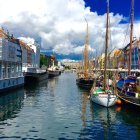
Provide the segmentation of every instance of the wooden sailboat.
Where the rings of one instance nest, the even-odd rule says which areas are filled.
[[[132,51],[133,39],[132,41],[133,37],[133,31],[134,15],[134,0],[132,0],[131,16],[130,35],[130,43],[129,54],[128,71],[128,77],[127,75],[126,79],[122,79],[117,82],[118,97],[124,101],[124,103],[130,104],[130,105],[139,107],[140,109],[140,77],[135,77],[131,75],[131,71]]]
[[[86,34],[86,41],[84,51],[84,66],[83,70],[84,68],[83,72],[78,73],[78,78],[76,79],[76,83],[79,87],[87,89],[91,89],[91,88],[93,84],[93,79],[89,74],[89,66],[88,51],[88,23],[86,20],[87,25]]]
[[[108,58],[107,60],[108,43],[108,38],[109,22],[109,1],[107,1],[107,16],[106,31],[106,38],[105,53],[104,69],[104,74],[102,84],[98,84],[97,86],[97,80],[95,80],[94,84],[90,92],[90,97],[93,102],[103,106],[108,107],[113,106],[116,102],[117,97],[116,94],[113,94],[113,89],[110,85],[109,83],[112,81],[109,79],[107,79],[107,72],[106,70],[107,66],[107,62]]]

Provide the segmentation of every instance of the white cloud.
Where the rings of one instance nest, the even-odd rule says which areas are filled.
[[[60,61],[63,63],[64,62],[80,62],[76,60],[66,59],[64,59]]]
[[[86,30],[86,24],[84,20],[84,16],[88,20],[89,26],[89,47],[92,52],[96,49],[99,55],[104,49],[105,41],[105,32],[106,18],[106,14],[100,15],[96,12],[91,12],[89,7],[85,8],[85,2],[82,0],[11,0],[13,1],[5,0],[0,0],[0,24],[7,28],[12,33],[17,37],[22,37],[26,38],[26,41],[32,38],[36,39],[41,38],[42,43],[42,47],[47,49],[51,49],[55,52],[61,54],[65,54],[67,55],[71,53],[79,54],[83,51],[82,47],[84,46]],[[124,44],[128,43],[129,39],[124,43],[125,36],[127,28],[126,24],[120,24],[121,21],[127,19],[122,15],[110,13],[110,19],[112,44],[113,44],[112,48],[116,47],[118,48],[123,47]],[[140,34],[140,30],[137,30],[135,30],[135,34],[138,38]],[[140,23],[137,23],[135,26],[140,29]]]
[[[84,49],[85,45],[81,46],[78,46],[73,49],[73,52],[76,54],[80,54],[84,52]],[[95,49],[91,48],[90,44],[88,47],[89,52],[92,53],[95,51],[93,50]]]
[[[27,37],[28,38],[24,37],[20,37],[18,38],[28,44],[31,43],[29,44],[34,44],[34,40],[35,41],[33,38]]]

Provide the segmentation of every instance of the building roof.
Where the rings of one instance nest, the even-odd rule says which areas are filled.
[[[122,52],[123,51],[119,49],[114,52],[114,56],[120,56]]]
[[[114,48],[109,54],[110,57],[114,57],[114,53],[119,50],[117,49],[119,48]]]
[[[126,45],[123,49],[124,51],[129,49],[130,45],[130,43]],[[132,47],[134,47],[133,44],[137,43],[138,40],[136,39],[132,41]]]
[[[0,28],[0,37],[3,37],[8,39],[9,41],[17,44],[20,45],[26,49],[32,52],[33,52],[35,51],[31,48],[30,47],[29,45],[28,45],[24,42],[23,41],[16,38],[15,39],[13,35],[9,35],[9,32],[7,32],[2,28]]]
[[[30,47],[30,46],[26,44],[26,43],[21,40],[19,40],[20,44],[21,45],[23,45],[21,46],[28,50],[32,52],[33,52],[35,51],[31,48]]]

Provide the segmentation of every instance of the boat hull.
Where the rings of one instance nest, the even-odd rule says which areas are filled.
[[[91,94],[91,100],[95,103],[105,107],[109,107],[115,105],[117,97],[115,94],[111,94],[111,91],[107,92],[109,93],[104,93],[106,92],[102,90],[102,91],[97,93],[96,91],[92,93]]]
[[[61,71],[56,70],[58,71],[54,71],[48,70],[48,76],[49,78],[57,76],[61,74]]]
[[[133,91],[132,89],[132,91],[129,89],[128,91],[128,87],[130,88],[129,86],[127,86],[132,83],[136,84],[136,79],[131,79],[131,82],[129,79],[125,79],[127,80],[121,81],[121,80],[117,82],[117,94],[118,92],[117,96],[122,100],[123,104],[125,104],[130,107],[133,108],[139,108],[140,110],[140,96],[138,91],[137,90]],[[128,85],[126,85],[127,83]]]
[[[80,78],[76,80],[76,84],[80,87],[85,89],[89,89],[90,90],[92,88],[94,80],[92,79],[88,79]]]
[[[25,79],[25,84],[36,82],[37,82],[48,79],[48,73],[46,72],[36,73],[26,72],[24,73]]]
[[[140,109],[140,97],[136,98],[135,96],[131,96],[129,95],[130,93],[123,91],[122,90],[118,88],[118,90],[117,88],[118,92],[117,96],[122,100],[124,104],[129,105],[132,109],[134,107],[135,108],[136,107]]]

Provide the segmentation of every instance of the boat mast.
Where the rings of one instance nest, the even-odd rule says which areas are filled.
[[[88,59],[88,23],[86,19],[85,20],[87,24],[86,33],[85,45],[84,54],[84,74],[85,78],[88,78],[88,68],[89,64]]]
[[[131,63],[132,59],[132,43],[133,39],[132,41],[133,35],[133,31],[134,17],[134,0],[132,0],[131,14],[131,23],[130,27],[131,25],[130,32],[130,44],[129,55],[128,68],[128,75],[131,75],[131,69],[132,61]]]
[[[106,89],[106,85],[107,73],[106,69],[107,67],[107,58],[108,60],[107,56],[108,44],[108,38],[109,24],[109,0],[107,0],[107,17],[106,28],[106,32],[105,45],[105,54],[104,67],[104,83],[103,88]]]

